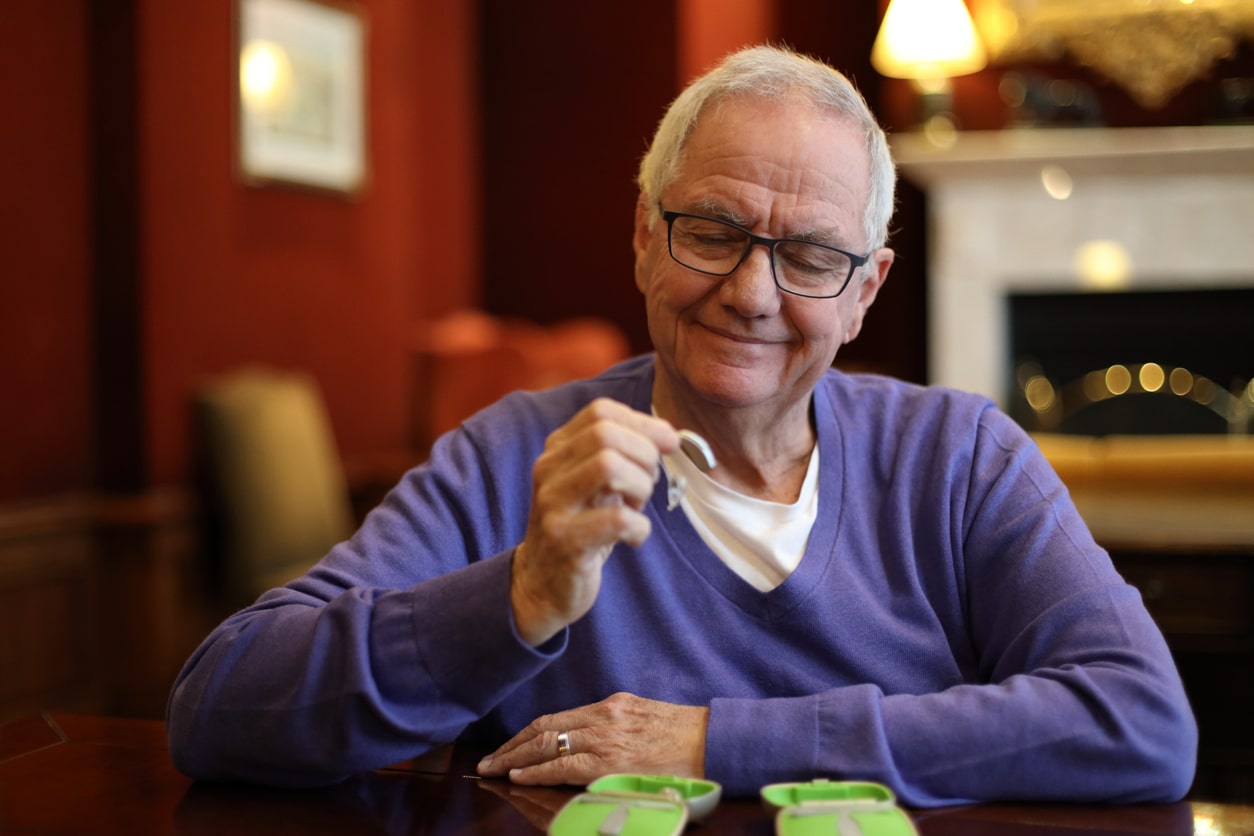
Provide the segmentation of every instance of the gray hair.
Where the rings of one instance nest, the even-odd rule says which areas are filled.
[[[888,237],[888,226],[893,212],[896,172],[885,134],[862,96],[846,76],[822,62],[784,48],[758,45],[733,52],[712,70],[694,81],[674,100],[660,122],[650,146],[641,162],[636,182],[642,192],[655,201],[679,173],[686,144],[702,113],[712,104],[740,95],[776,102],[793,94],[801,94],[818,110],[853,119],[864,133],[870,164],[869,200],[863,214],[863,228],[870,250],[884,246]],[[657,219],[657,207],[653,204],[650,225]]]

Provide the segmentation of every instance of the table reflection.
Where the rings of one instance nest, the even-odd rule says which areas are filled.
[[[455,770],[442,774],[390,770],[362,775],[335,786],[316,790],[281,790],[197,782],[188,788],[175,812],[175,832],[184,836],[230,833],[299,833],[430,834],[487,833],[526,836],[545,832],[557,811],[577,792],[574,788],[524,787],[501,780],[477,779],[469,771]],[[1254,833],[1254,808],[1184,803],[1125,807],[1049,805],[991,805],[911,811],[921,836],[1045,836],[1050,833],[1082,832],[1089,836],[1124,834],[1158,834],[1162,836],[1231,836]],[[755,799],[726,799],[710,816],[689,830],[722,834],[773,834],[773,821]]]

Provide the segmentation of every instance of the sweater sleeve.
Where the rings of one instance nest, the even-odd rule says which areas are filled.
[[[529,472],[522,472],[527,449],[512,461],[495,461],[492,481],[471,435],[458,431],[438,443],[427,463],[411,472],[348,542],[340,544],[306,575],[266,595],[213,630],[178,675],[167,709],[171,757],[180,770],[195,778],[291,785],[330,783],[362,770],[390,765],[451,740],[564,650],[564,634],[535,650],[515,633],[508,595],[512,547],[525,506],[513,511],[493,499],[505,486],[529,488]]]
[[[979,670],[932,693],[887,693],[874,683],[851,684],[807,696],[775,699],[716,699],[712,702],[706,755],[707,773],[733,792],[751,792],[766,782],[821,776],[878,780],[892,786],[905,804],[920,806],[999,800],[1044,800],[1130,802],[1175,801],[1188,791],[1196,764],[1197,728],[1169,650],[1135,589],[1122,581],[1079,517],[1063,486],[1032,442],[1004,416],[990,409],[980,423],[967,464],[949,483],[952,544],[945,546],[963,595],[964,628]]]

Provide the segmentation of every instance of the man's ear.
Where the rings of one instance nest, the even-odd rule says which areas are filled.
[[[638,256],[647,248],[650,235],[649,222],[651,201],[643,192],[638,195],[635,211],[634,222],[633,247]]]
[[[863,273],[862,280],[855,289],[856,293],[855,305],[844,335],[843,343],[850,343],[859,335],[866,314],[876,298],[887,277],[895,257],[895,251],[885,247],[873,252],[861,269]]]
[[[646,194],[641,192],[638,198],[635,211],[632,244],[635,257],[635,280],[638,287],[641,291],[645,291],[645,264],[652,234],[649,224],[651,203]]]

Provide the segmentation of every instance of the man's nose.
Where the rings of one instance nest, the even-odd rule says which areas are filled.
[[[724,300],[735,307],[744,315],[758,315],[778,308],[779,294],[773,274],[772,253],[769,247],[754,242],[739,267],[725,280],[723,287]]]

